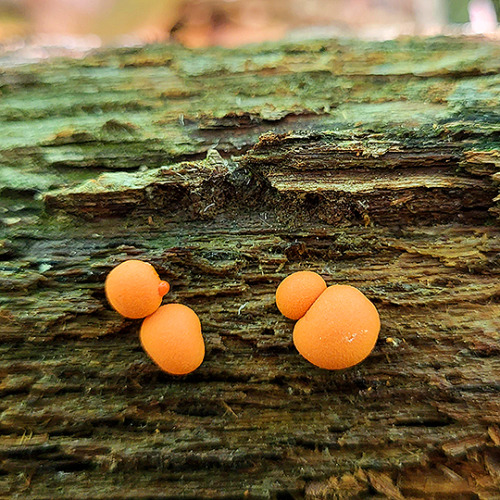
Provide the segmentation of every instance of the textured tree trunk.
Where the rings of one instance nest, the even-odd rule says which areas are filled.
[[[500,346],[498,185],[499,177],[499,43],[489,40],[439,38],[378,43],[329,41],[287,42],[229,50],[190,51],[173,45],[103,51],[80,60],[53,60],[35,65],[4,67],[0,75],[0,256],[1,316],[0,494],[4,498],[74,499],[173,498],[498,498],[500,479]],[[292,345],[293,323],[281,317],[274,304],[275,287],[289,272],[315,269],[331,283],[348,283],[360,288],[378,307],[383,325],[378,343],[368,360],[353,368],[335,373],[317,369],[300,357]],[[193,308],[200,315],[207,347],[205,362],[196,372],[181,378],[161,373],[139,347],[139,321],[123,319],[107,305],[102,288],[107,271],[127,257],[150,261],[173,286],[165,301],[179,301]]]

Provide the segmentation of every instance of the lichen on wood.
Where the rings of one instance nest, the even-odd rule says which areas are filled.
[[[0,316],[1,320],[0,497],[31,498],[494,498],[500,486],[500,332],[499,127],[499,42],[475,38],[437,38],[373,42],[321,40],[195,51],[172,45],[103,50],[79,60],[58,59],[27,66],[3,67],[0,73]],[[381,311],[382,329],[376,348],[364,363],[346,371],[329,372],[311,366],[296,353],[291,338],[293,323],[280,316],[273,299],[277,285],[288,273],[304,269],[317,270],[328,282],[358,286]],[[122,318],[107,305],[102,284],[111,267],[130,257],[150,261],[173,288],[165,300],[185,303],[200,315],[207,348],[206,360],[196,372],[181,378],[162,373],[141,350],[137,335],[140,322]]]

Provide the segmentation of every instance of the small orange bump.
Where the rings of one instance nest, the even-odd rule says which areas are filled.
[[[276,292],[276,303],[278,308],[283,315],[290,319],[296,320],[302,317],[326,288],[326,283],[320,275],[311,271],[300,271],[292,274],[285,278],[280,284]]]
[[[127,260],[111,270],[106,279],[105,284],[105,291],[107,299],[110,304],[117,312],[126,317],[134,319],[143,318],[155,312],[161,304],[162,300],[162,296],[160,292],[160,288],[161,281],[153,266],[148,263],[138,260]]]
[[[344,369],[358,364],[368,356],[376,344],[380,328],[380,319],[377,310],[371,301],[360,291],[352,286],[344,285],[335,285],[327,288],[318,298],[302,318],[297,321],[293,334],[293,341],[300,354],[306,359],[318,367],[331,370]]]
[[[158,290],[161,297],[162,297],[168,293],[170,289],[170,286],[168,282],[164,281],[160,281],[160,283],[158,286]]]
[[[161,307],[153,314],[147,317],[143,322],[140,332],[140,337],[143,348],[150,357],[162,370],[175,375],[183,375],[191,372],[200,366],[204,358],[205,350],[200,321],[195,312],[188,307],[180,304],[169,304]]]

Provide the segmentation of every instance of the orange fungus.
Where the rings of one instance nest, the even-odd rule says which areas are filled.
[[[297,321],[293,334],[293,341],[299,353],[311,363],[321,368],[332,370],[347,368],[357,364],[366,358],[375,346],[380,328],[380,321],[378,312],[370,300],[359,290],[351,286],[345,285],[335,285],[327,288],[310,307],[302,318]]]
[[[169,304],[161,307],[153,314],[144,320],[140,332],[140,337],[143,348],[150,357],[162,370],[175,375],[183,375],[191,372],[198,368],[204,359],[205,349],[201,328],[200,320],[194,311],[188,307],[181,304]]]
[[[296,320],[304,316],[307,311],[318,297],[326,290],[326,283],[320,275],[314,272],[308,271],[300,271],[292,274],[285,278],[280,284],[276,292],[276,303],[278,308],[283,315],[290,319]]]
[[[161,304],[163,296],[168,292],[170,287],[167,282],[161,281],[153,266],[148,263],[138,260],[129,260],[120,264],[112,270],[108,275],[105,282],[105,290],[108,301],[113,308],[123,316],[134,319],[143,318],[155,312]]]

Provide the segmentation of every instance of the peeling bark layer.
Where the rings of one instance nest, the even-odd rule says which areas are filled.
[[[392,498],[496,498],[500,485],[500,329],[499,130],[500,46],[491,40],[439,38],[378,43],[328,41],[270,44],[232,50],[190,51],[173,45],[103,51],[77,61],[53,60],[33,66],[5,67],[0,73],[0,287],[1,349],[0,370],[0,495],[6,498]],[[303,269],[318,270],[328,282],[358,286],[379,308],[383,327],[375,350],[365,362],[347,371],[329,372],[315,368],[297,354],[291,340],[293,323],[279,315],[273,300],[276,286],[289,273]],[[122,318],[108,307],[103,290],[104,277],[114,265],[130,257],[150,261],[173,288],[164,301],[181,301],[199,313],[207,346],[206,362],[195,372],[179,379],[160,372],[141,350],[137,336],[140,322]]]

